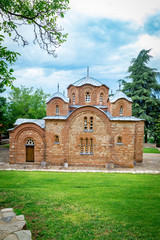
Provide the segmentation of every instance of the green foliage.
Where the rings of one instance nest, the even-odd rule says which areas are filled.
[[[2,46],[2,42],[4,41],[4,36],[2,35],[0,35],[0,81],[1,87],[6,85],[7,86],[12,86],[12,83],[15,79],[12,75],[14,71],[12,68],[9,68],[8,64],[12,64],[17,60],[17,56],[20,55],[16,52],[14,52],[9,50],[8,51],[6,47]]]
[[[90,173],[66,173],[36,172],[0,171],[0,207],[13,207],[18,215],[24,214],[27,221],[28,229],[30,229],[33,235],[33,240],[47,240],[55,239],[80,240],[84,239],[89,240],[101,239],[102,240],[109,239],[114,240],[123,239],[127,240],[144,239],[159,239],[160,233],[159,222],[160,224],[160,196],[159,192],[160,180],[160,175],[138,174],[122,174]]]
[[[127,78],[132,80],[132,82],[128,82],[124,80],[123,81],[123,90],[126,94],[127,96],[131,97],[133,101],[133,105],[132,112],[134,116],[139,117],[143,119],[145,119],[145,141],[147,138],[148,133],[156,139],[157,136],[155,130],[155,123],[157,119],[157,113],[160,112],[160,98],[159,100],[160,92],[160,83],[159,85],[156,78],[160,75],[160,74],[155,68],[151,68],[146,65],[150,60],[151,59],[151,55],[149,55],[150,50],[142,50],[139,54],[137,58],[132,59],[131,64],[128,70],[129,74]]]
[[[24,118],[39,119],[43,118],[46,114],[46,103],[45,105],[46,99],[49,95],[44,93],[42,89],[37,89],[34,93],[33,91],[33,87],[29,88],[27,88],[23,86],[19,87],[21,88],[14,88],[10,93],[9,98],[9,102],[7,107],[8,117],[8,121],[10,122],[10,126],[12,126],[18,117],[19,118]]]
[[[160,151],[156,148],[143,148],[143,153],[156,153],[160,154]]]
[[[62,34],[62,28],[58,26],[57,21],[59,17],[63,18],[65,12],[70,8],[68,7],[69,1],[67,0],[49,0],[51,1],[45,0],[0,0],[0,15],[1,19],[0,24],[0,29],[1,33],[0,38],[0,83],[2,82],[3,86],[5,85],[13,87],[13,80],[16,79],[12,76],[13,72],[12,68],[9,69],[8,64],[13,64],[17,60],[18,52],[9,51],[6,47],[2,46],[2,42],[4,39],[4,33],[8,34],[15,42],[20,43],[24,46],[29,44],[28,40],[24,37],[19,28],[24,28],[27,24],[33,27],[32,31],[34,35],[33,43],[37,44],[43,49],[47,51],[47,53],[52,55],[56,58],[55,48],[59,47],[66,40],[67,34]]]
[[[13,40],[17,42],[22,42],[23,46],[28,45],[28,40],[24,38],[24,36],[20,33],[19,28],[28,25],[32,25],[34,34],[34,40],[33,42],[38,44],[42,48],[46,50],[50,54],[56,56],[53,48],[57,47],[66,40],[67,34],[62,34],[62,28],[58,26],[57,21],[59,17],[63,18],[65,13],[68,9],[69,0],[49,0],[51,1],[45,0],[10,0],[8,1],[4,0],[0,0],[1,17],[0,30],[3,30],[4,32],[9,34],[9,36],[13,35],[14,39]]]

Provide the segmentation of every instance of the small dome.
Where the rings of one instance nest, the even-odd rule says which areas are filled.
[[[120,99],[123,99],[121,98],[128,100],[130,102],[132,102],[132,99],[126,95],[126,94],[121,91],[117,91],[117,92],[114,96],[110,97],[110,102],[113,103]]]
[[[69,103],[69,98],[67,97],[63,94],[59,92],[57,92],[53,94],[46,102],[47,103],[54,98],[61,98],[64,102]]]

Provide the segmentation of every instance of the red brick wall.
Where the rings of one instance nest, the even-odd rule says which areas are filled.
[[[58,98],[56,98],[52,99],[48,104],[47,102],[47,116],[55,116],[56,114],[56,105],[60,106],[59,107],[59,116],[64,116],[68,114],[69,106],[69,104],[64,102],[62,99]]]
[[[33,139],[35,143],[34,150],[34,155],[35,163],[38,163],[45,160],[45,147],[44,130],[35,124],[27,123],[21,125],[14,130],[10,132],[10,163],[25,163],[26,161],[26,146],[25,146],[27,139],[31,138],[32,139]]]
[[[120,116],[120,107],[123,106],[123,116],[132,116],[132,103],[124,99],[120,99],[118,100],[114,103],[111,103],[110,106],[109,110],[110,110],[112,116]]]
[[[141,122],[136,122],[135,129],[135,161],[138,162],[142,162],[143,160],[143,146],[144,130],[144,121],[139,121]]]
[[[73,93],[75,93],[75,105],[101,105],[100,100],[100,93],[104,94],[103,95],[103,100],[102,105],[107,105],[108,94],[109,90],[108,87],[107,87],[103,85],[99,87],[92,86],[92,85],[87,84],[80,87],[70,86],[69,85],[68,92],[68,97],[70,98],[71,104],[72,106],[73,104]],[[91,101],[86,103],[85,99],[86,93],[87,92],[89,92],[91,97]]]

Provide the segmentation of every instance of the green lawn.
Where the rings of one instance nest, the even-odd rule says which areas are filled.
[[[159,153],[160,155],[160,151],[158,149],[154,148],[143,148],[143,153]]]
[[[77,240],[108,239],[135,239],[155,240],[160,239],[160,175],[135,174],[117,174],[95,173],[63,173],[41,172],[32,172],[0,171],[0,204],[1,208],[6,207],[13,207],[17,214],[24,214],[26,218],[28,228],[32,231],[33,239],[39,240],[73,239]]]

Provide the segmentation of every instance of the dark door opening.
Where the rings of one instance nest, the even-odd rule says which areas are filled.
[[[34,162],[34,146],[26,146],[26,162]]]

